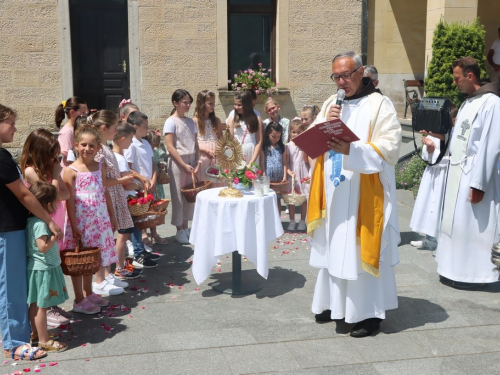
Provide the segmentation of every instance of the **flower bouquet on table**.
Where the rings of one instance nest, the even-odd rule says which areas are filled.
[[[151,193],[146,195],[142,192],[138,192],[136,197],[129,195],[127,199],[128,208],[132,216],[138,216],[146,214],[148,211],[150,206],[154,199],[154,197]]]
[[[248,69],[243,71],[239,71],[239,74],[234,74],[233,80],[227,80],[233,91],[254,90],[257,95],[269,95],[278,92],[278,87],[279,83],[272,82],[270,77],[271,69],[263,68],[262,63],[258,63],[258,70]]]
[[[262,175],[262,172],[259,167],[256,163],[252,163],[249,165],[242,163],[237,169],[233,171],[229,171],[227,168],[223,170],[219,169],[220,175],[232,182],[234,188],[240,190],[247,190],[251,188],[255,179]]]

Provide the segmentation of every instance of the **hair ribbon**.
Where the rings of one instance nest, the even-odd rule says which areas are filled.
[[[61,103],[63,107],[63,110],[66,106],[66,102],[68,101],[62,101]]]
[[[119,104],[118,108],[122,108],[125,104],[128,104],[132,102],[132,100],[131,99],[125,100],[127,99],[123,99]]]

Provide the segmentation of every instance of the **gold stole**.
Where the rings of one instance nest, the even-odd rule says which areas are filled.
[[[358,209],[357,228],[357,234],[361,251],[361,255],[362,267],[364,271],[376,277],[379,277],[379,267],[381,244],[384,220],[383,214],[384,198],[384,190],[379,177],[379,172],[374,174],[360,174],[360,196]],[[312,236],[314,231],[321,225],[321,220],[326,217],[326,196],[324,178],[324,154],[316,159],[311,181],[307,215],[307,233]],[[384,159],[378,148],[373,143],[367,143]]]

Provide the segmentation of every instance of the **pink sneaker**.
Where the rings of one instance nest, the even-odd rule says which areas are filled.
[[[109,305],[109,301],[102,298],[97,295],[98,294],[93,293],[86,297],[89,301],[95,305],[102,307],[105,307]]]
[[[86,298],[85,298],[79,303],[74,302],[73,307],[73,312],[81,313],[86,314],[95,314],[101,312],[101,307],[97,306],[92,303]]]
[[[70,323],[70,319],[68,319],[61,314],[60,314],[58,310],[53,308],[49,308],[51,309],[48,309],[46,314],[47,316],[47,324],[51,326],[58,327],[62,324],[64,325]]]

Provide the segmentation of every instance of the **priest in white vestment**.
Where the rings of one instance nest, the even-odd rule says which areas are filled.
[[[351,51],[333,57],[331,78],[337,83],[337,88],[345,90],[346,96],[341,107],[336,104],[337,98],[335,94],[324,103],[315,123],[340,118],[361,140],[349,144],[334,137],[328,144],[331,150],[315,160],[312,175],[308,209],[308,232],[311,236],[311,250],[310,265],[319,269],[312,305],[312,310],[318,322],[322,322],[345,318],[346,323],[357,323],[351,331],[352,337],[364,337],[373,334],[379,327],[381,320],[385,319],[385,311],[398,306],[394,267],[399,261],[398,250],[399,236],[394,166],[397,162],[401,140],[401,129],[395,110],[383,96],[376,91],[371,80],[363,77],[363,68],[360,56]]]
[[[453,71],[454,81],[461,92],[469,94],[459,111],[450,145],[450,164],[446,184],[441,231],[437,251],[438,273],[444,281],[451,280],[453,286],[459,288],[468,288],[487,283],[498,282],[498,275],[494,272],[490,258],[492,244],[499,241],[498,228],[498,211],[500,207],[500,176],[498,163],[500,152],[500,99],[498,95],[498,83],[480,85],[480,68],[472,57],[464,57],[453,62]]]

